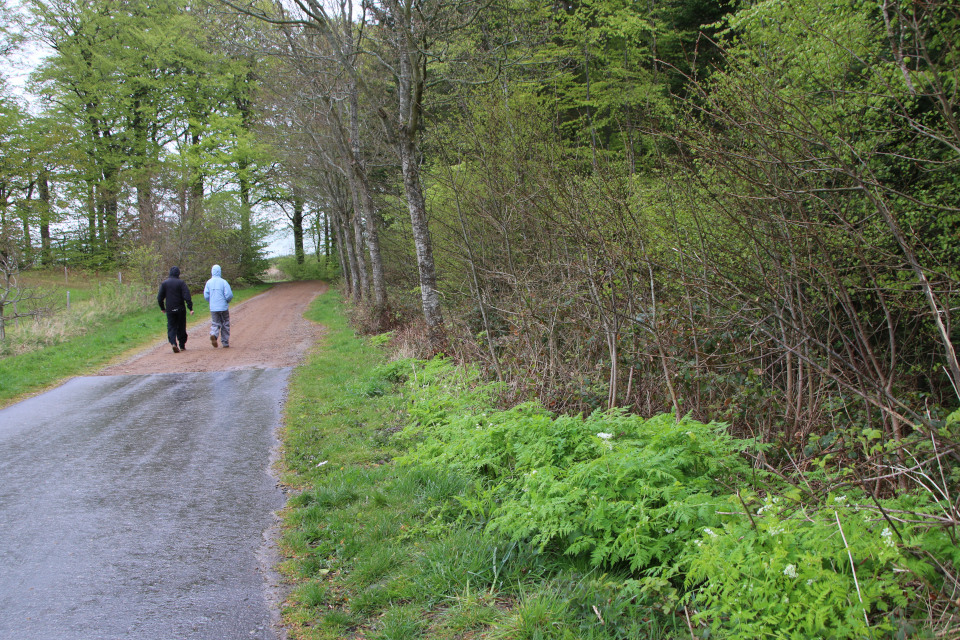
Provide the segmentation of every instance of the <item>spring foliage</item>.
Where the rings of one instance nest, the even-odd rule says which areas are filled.
[[[616,411],[597,411],[587,416],[554,415],[534,402],[504,410],[493,409],[499,386],[479,383],[476,375],[437,358],[428,362],[401,360],[378,369],[380,379],[404,382],[411,394],[408,409],[412,422],[400,435],[411,447],[401,464],[466,476],[473,486],[456,497],[458,520],[493,536],[532,546],[548,556],[581,558],[600,570],[622,572],[617,592],[668,609],[685,607],[700,630],[725,638],[857,638],[904,632],[923,583],[937,589],[943,573],[935,566],[955,566],[960,559],[949,528],[936,525],[944,496],[934,491],[877,501],[855,489],[818,498],[778,477],[757,472],[742,453],[758,451],[758,442],[733,438],[722,424],[705,424],[668,414],[646,419]]]

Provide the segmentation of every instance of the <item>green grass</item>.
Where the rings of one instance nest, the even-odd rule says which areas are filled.
[[[166,333],[166,318],[155,304],[144,310],[104,319],[84,334],[41,349],[0,359],[0,407],[27,394],[38,392],[67,378],[92,372],[104,366],[116,357],[165,337]],[[209,318],[209,307],[200,294],[194,297],[195,316],[188,316],[190,326]],[[266,290],[269,286],[264,285],[235,291],[234,305]],[[95,286],[86,290],[95,290]]]
[[[690,636],[684,624],[668,620],[622,596],[616,589],[624,577],[600,574],[581,559],[543,553],[525,542],[515,542],[490,534],[468,517],[458,499],[470,493],[472,485],[456,473],[441,469],[396,464],[393,459],[404,452],[403,440],[392,436],[406,422],[404,388],[390,383],[388,369],[378,369],[385,355],[377,340],[356,338],[345,319],[336,295],[331,293],[314,300],[306,316],[328,328],[323,339],[292,377],[284,416],[284,481],[300,490],[287,503],[281,549],[286,561],[280,567],[294,586],[282,612],[292,640],[329,640],[343,638],[413,639],[630,638],[657,640]]]
[[[66,304],[66,295],[69,291],[71,304],[92,299],[101,289],[117,286],[120,282],[117,272],[101,272],[73,269],[69,271],[65,280],[62,268],[41,268],[31,269],[20,274],[20,280],[24,285],[41,289],[44,293],[49,294],[53,301],[61,306]],[[129,273],[125,275],[124,284],[130,284]]]

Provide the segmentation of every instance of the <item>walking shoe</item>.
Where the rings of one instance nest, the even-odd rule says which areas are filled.
[[[180,351],[180,350],[176,344],[172,345],[172,349],[174,353],[179,353]]]
[[[218,348],[217,336],[215,335],[211,335],[210,338],[211,343],[214,348]],[[228,345],[224,345],[225,347]]]
[[[227,344],[223,344],[224,349],[225,348],[229,348],[229,345]]]
[[[186,349],[185,345],[181,345],[180,347],[180,351],[185,351]]]

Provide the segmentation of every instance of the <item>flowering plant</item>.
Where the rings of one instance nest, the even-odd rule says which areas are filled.
[[[842,496],[834,496],[816,508],[795,505],[787,507],[784,500],[768,496],[754,513],[730,516],[719,531],[707,530],[690,548],[684,562],[697,621],[710,625],[718,636],[743,639],[763,637],[868,637],[891,626],[881,614],[906,603],[896,570],[903,570],[905,560],[884,518],[876,510],[864,508]],[[734,495],[735,507],[727,513],[742,511],[744,505]]]

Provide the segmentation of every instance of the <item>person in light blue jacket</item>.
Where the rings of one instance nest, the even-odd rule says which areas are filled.
[[[206,282],[203,294],[205,300],[209,302],[211,318],[210,340],[213,347],[218,348],[218,334],[224,348],[229,348],[230,322],[228,306],[233,297],[233,293],[229,284],[225,279],[221,278],[221,269],[220,265],[214,265],[211,270],[212,277]]]

